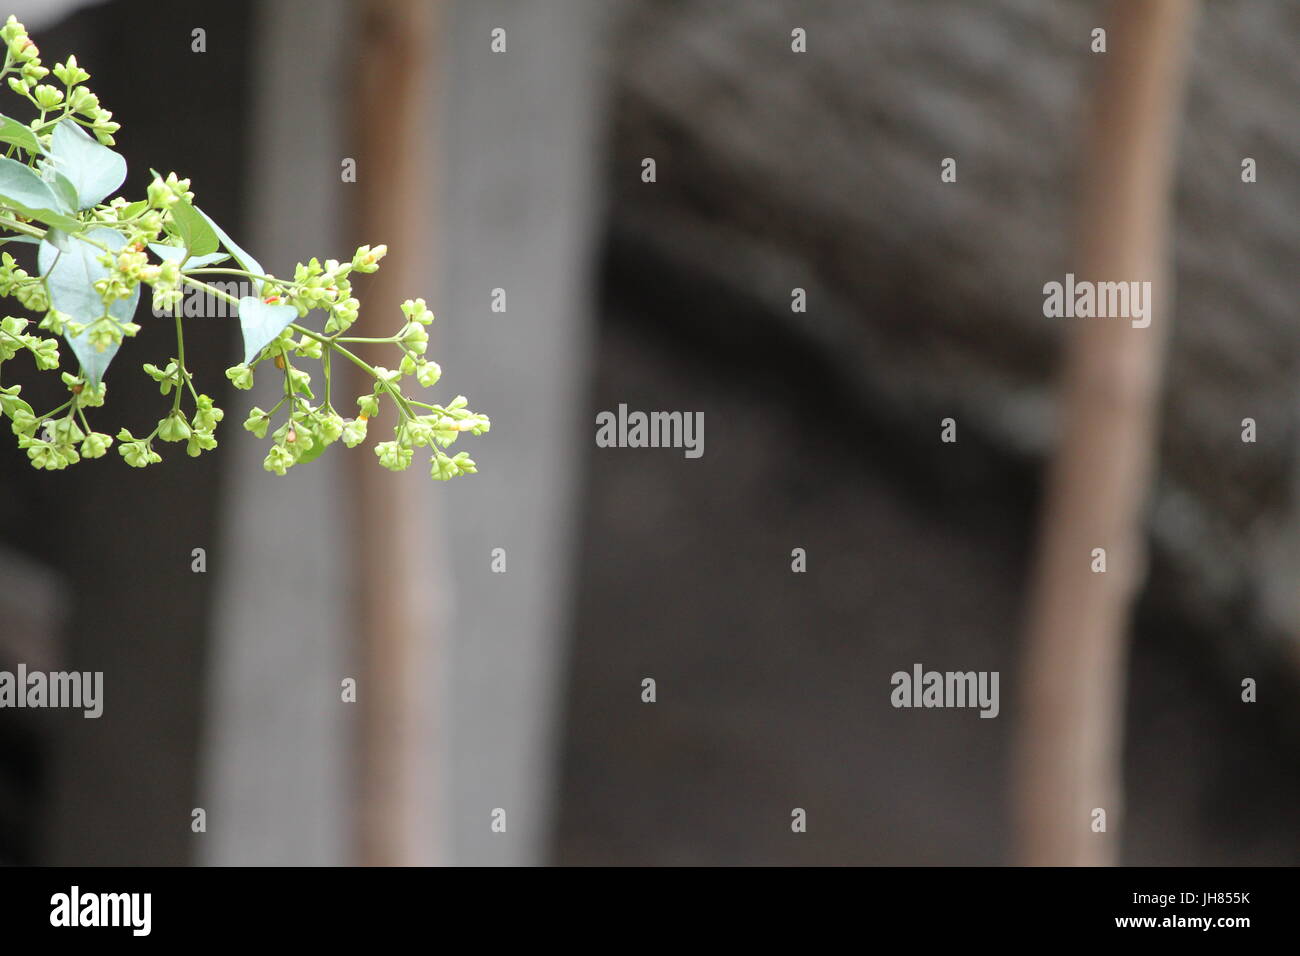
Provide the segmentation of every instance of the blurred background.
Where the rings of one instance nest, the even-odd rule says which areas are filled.
[[[397,323],[396,302],[422,294],[437,314],[430,352],[445,368],[438,395],[466,394],[494,427],[468,447],[481,473],[445,485],[379,471],[370,452],[336,450],[280,479],[261,470],[262,444],[238,427],[254,396],[227,393],[222,371],[238,358],[231,321],[189,322],[195,365],[227,411],[217,452],[135,473],[114,456],[57,474],[35,473],[15,447],[0,448],[0,666],[104,671],[104,717],[33,710],[0,712],[0,862],[27,864],[996,864],[1012,862],[1011,775],[1024,612],[1044,468],[1055,445],[1063,323],[1042,317],[1042,284],[1066,273],[1100,2],[576,0],[257,0],[83,3],[25,0],[15,6],[50,64],[73,51],[118,122],[129,196],[143,195],[150,166],[192,178],[198,203],[272,270],[386,241],[395,256],[358,294],[378,330]],[[1196,31],[1177,163],[1172,257],[1177,289],[1146,528],[1151,558],[1133,611],[1124,707],[1121,862],[1128,864],[1294,864],[1300,861],[1300,383],[1295,264],[1300,253],[1300,7],[1289,0],[1224,0],[1206,5]],[[890,707],[890,674],[919,662],[931,669],[1001,671],[1001,716]],[[705,455],[594,446],[595,414],[628,408],[704,412]],[[129,427],[157,416],[157,392],[137,364],[167,357],[169,330],[147,327],[110,373],[109,416]],[[958,157],[958,183],[939,182],[942,158]],[[942,418],[958,421],[959,442],[939,442]],[[1242,158],[1257,161],[1258,183],[1241,182]],[[807,810],[807,833],[791,832],[791,809]],[[1257,443],[1240,441],[1244,417],[1257,420]],[[1258,681],[1258,702],[1241,702],[1246,677]]]

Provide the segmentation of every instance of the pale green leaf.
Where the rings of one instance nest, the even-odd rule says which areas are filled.
[[[191,204],[185,201],[178,201],[170,208],[177,235],[194,257],[215,253],[219,247],[218,236],[206,218],[200,214]]]
[[[294,306],[268,304],[255,297],[244,297],[239,300],[239,315],[245,348],[244,363],[249,365],[265,347],[269,344],[291,323],[297,319],[297,310]]]
[[[0,141],[16,145],[29,153],[38,154],[44,154],[45,152],[36,135],[28,126],[12,118],[0,114]]]
[[[180,262],[184,257],[187,250],[183,247],[154,243],[150,243],[148,248],[160,258],[169,261]],[[226,253],[215,252],[206,255],[192,256],[186,261],[183,272],[220,262],[230,257]]]
[[[108,274],[108,270],[97,261],[103,251],[88,243],[75,238],[68,243],[69,250],[61,253],[52,243],[42,241],[38,251],[38,263],[41,273],[45,275],[52,307],[87,326],[105,315],[105,307],[94,287],[94,282]],[[92,383],[98,383],[118,350],[119,346],[111,345],[102,352],[97,350],[84,334],[75,336],[70,334],[65,337]],[[140,295],[138,286],[129,298],[114,302],[108,313],[120,322],[129,322],[134,315]],[[125,238],[113,229],[98,227],[87,232],[86,236],[104,244],[116,252],[125,244]]]
[[[65,121],[56,126],[52,136],[50,154],[57,171],[70,181],[76,196],[74,208],[83,209],[92,207],[117,190],[125,179],[127,170],[125,159],[119,154],[98,142],[81,130],[75,122]]]
[[[32,168],[6,157],[0,157],[0,205],[14,209],[24,216],[71,232],[81,228],[80,222],[60,210],[63,205],[57,193]]]
[[[237,244],[202,210],[195,207],[220,238],[221,242],[245,271],[257,275],[262,275],[266,274],[260,263]],[[264,283],[256,280],[256,289],[260,292]]]

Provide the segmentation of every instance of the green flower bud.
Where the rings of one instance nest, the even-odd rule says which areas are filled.
[[[173,312],[176,306],[183,301],[184,294],[182,289],[155,287],[152,298],[152,306],[155,312],[162,314],[167,314]]]
[[[87,383],[83,384],[82,389],[78,396],[78,403],[82,408],[99,407],[104,404],[106,393],[106,383],[102,381],[94,385]]]
[[[44,110],[52,110],[61,104],[64,98],[63,91],[47,84],[40,84],[31,91],[38,105]]]
[[[192,431],[187,444],[187,454],[191,457],[198,457],[203,450],[209,450],[216,447],[218,443],[211,431],[196,429]]]
[[[435,362],[429,361],[425,361],[417,364],[416,375],[417,379],[420,384],[425,387],[430,387],[436,384],[439,380],[441,376],[441,367]]]
[[[295,368],[292,368],[287,371],[291,393],[302,395],[309,399],[315,399],[310,387],[311,375],[304,370]]]
[[[360,411],[360,415],[364,418],[368,418],[377,417],[379,410],[379,400],[377,395],[373,394],[359,396],[357,400]]]
[[[379,442],[374,449],[381,466],[392,471],[403,471],[411,464],[413,457],[412,449],[400,446],[396,441]]]
[[[206,395],[199,395],[196,404],[196,410],[192,418],[193,425],[196,430],[210,433],[215,430],[216,426],[224,417],[224,413],[222,409],[215,407],[212,398]]]
[[[152,450],[148,443],[144,441],[130,441],[119,445],[118,450],[130,467],[143,468],[162,460],[160,455]]]
[[[414,299],[408,299],[400,307],[409,320],[426,326],[434,322],[434,314],[427,308],[424,298]]]
[[[428,343],[428,332],[422,324],[415,322],[410,322],[402,331],[400,340],[402,345],[407,349],[418,354],[422,354],[426,351]]]
[[[74,86],[89,79],[91,75],[78,65],[75,55],[70,55],[64,63],[56,64],[53,72],[55,76],[67,86]]]
[[[159,422],[158,436],[161,440],[169,442],[178,442],[188,440],[191,434],[191,429],[182,412],[174,411]]]
[[[13,288],[12,293],[24,307],[34,312],[45,312],[49,307],[48,297],[44,287],[38,279],[32,282]]]
[[[96,351],[103,352],[110,346],[120,344],[122,337],[120,329],[115,324],[105,324],[101,321],[93,324],[85,331],[85,336],[89,343],[95,347]]]
[[[294,464],[294,455],[279,444],[272,445],[263,464],[264,469],[280,476],[285,475],[287,469]]]
[[[67,324],[71,321],[71,316],[51,308],[46,314],[39,324],[39,328],[49,331],[57,335],[64,335]]]
[[[451,458],[439,450],[431,459],[431,477],[436,480],[447,481],[457,474],[457,469]]]
[[[11,38],[8,43],[8,50],[13,59],[21,62],[25,62],[39,55],[39,51],[24,29]]]
[[[303,336],[299,340],[295,345],[296,353],[301,357],[318,360],[322,359],[322,345],[318,340]]]
[[[242,363],[226,369],[225,374],[235,388],[243,390],[252,389],[254,382],[254,374],[251,367]]]
[[[81,445],[80,453],[83,458],[92,459],[103,457],[113,442],[112,437],[106,434],[95,432],[87,434]]]
[[[42,441],[30,441],[25,446],[31,464],[37,469],[50,470],[59,470],[65,468],[70,463],[57,447],[50,443]]]
[[[358,272],[365,273],[373,273],[379,269],[378,263],[387,254],[387,246],[382,244],[373,248],[368,245],[362,246],[358,248],[352,261],[352,268]]]
[[[304,454],[316,447],[315,437],[308,422],[302,418],[288,421],[273,433],[273,438],[291,452],[295,461]]]
[[[356,419],[344,422],[341,434],[342,440],[347,447],[353,448],[365,440],[367,429],[367,421],[363,419]]]
[[[459,438],[460,430],[455,419],[443,416],[438,419],[434,428],[434,437],[436,442],[444,448],[455,442]]]
[[[317,432],[324,444],[330,444],[337,440],[344,431],[345,423],[341,416],[334,414],[326,414],[319,417]]]
[[[88,114],[99,108],[99,101],[97,96],[84,86],[78,86],[69,93],[68,104],[73,112]]]
[[[177,387],[178,369],[176,362],[172,360],[165,369],[161,369],[150,363],[145,363],[142,367],[145,373],[159,383],[161,395],[169,395],[173,387]]]
[[[60,445],[68,445],[81,442],[85,437],[85,433],[81,430],[74,420],[70,418],[63,418],[55,421],[47,426],[54,443]]]
[[[57,340],[47,339],[34,336],[26,336],[25,339],[32,353],[37,368],[41,370],[50,370],[58,368],[60,361],[60,357]]]
[[[147,188],[146,195],[150,207],[161,210],[169,209],[182,198],[191,198],[192,194],[188,193],[189,180],[179,180],[173,171],[165,180],[157,176],[152,181]],[[84,88],[78,88],[77,93],[83,92]]]
[[[432,443],[435,437],[435,429],[426,416],[412,421],[406,422],[403,427],[405,436],[411,445],[417,447],[423,447]]]
[[[258,407],[254,407],[251,411],[246,421],[244,422],[243,427],[260,439],[265,438],[270,421],[270,415]]]
[[[19,407],[14,409],[9,413],[12,420],[11,428],[15,435],[28,436],[33,436],[38,425],[37,418],[29,407]]]

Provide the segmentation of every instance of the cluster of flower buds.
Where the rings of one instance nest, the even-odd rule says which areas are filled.
[[[30,125],[33,130],[40,130],[67,116],[89,128],[102,145],[112,145],[120,125],[112,120],[112,113],[101,106],[97,95],[84,85],[91,75],[77,64],[76,56],[69,56],[65,62],[56,64],[52,72],[42,64],[39,49],[20,22],[12,14],[0,29],[0,39],[5,43],[6,57],[0,76],[6,76],[9,88],[25,98],[41,111],[41,116]],[[62,87],[43,82],[52,73]],[[48,120],[47,113],[62,109],[61,116]]]
[[[58,470],[85,458],[101,458],[114,443],[128,465],[141,468],[161,460],[160,443],[183,444],[191,457],[217,446],[216,430],[225,413],[197,385],[185,359],[183,320],[189,313],[186,295],[217,297],[238,310],[246,360],[225,373],[236,389],[251,389],[258,365],[273,366],[281,384],[281,400],[268,411],[254,407],[243,426],[272,443],[263,465],[276,475],[315,458],[336,441],[352,448],[362,442],[383,401],[390,402],[398,415],[393,437],[374,446],[379,464],[394,471],[410,467],[416,448],[430,448],[431,476],[443,480],[477,471],[469,454],[444,452],[465,432],[480,436],[491,427],[487,417],[469,410],[463,395],[444,406],[420,400],[413,388],[437,385],[443,370],[426,356],[433,315],[422,298],[403,302],[401,328],[386,338],[349,338],[360,308],[350,276],[377,272],[387,247],[361,245],[349,260],[313,258],[296,266],[291,279],[271,276],[195,205],[190,179],[155,172],[141,200],[110,196],[126,177],[125,160],[108,147],[119,127],[84,83],[91,77],[72,56],[48,71],[22,25],[11,16],[0,32],[6,53],[0,76],[40,114],[27,125],[1,116],[0,134],[11,146],[0,167],[0,241],[36,244],[38,269],[31,274],[8,252],[0,252],[0,292],[41,317],[37,329],[64,338],[81,365],[76,375],[61,373],[69,398],[53,410],[38,415],[22,397],[20,385],[0,385],[0,411],[35,467]],[[172,406],[149,433],[136,435],[124,427],[113,436],[91,429],[85,410],[104,404],[103,374],[125,341],[141,329],[132,319],[147,288],[156,315],[170,315],[175,323],[176,354],[164,363],[142,365]],[[32,319],[0,317],[0,363],[29,354],[38,371],[60,370],[60,341],[29,329]],[[354,417],[335,408],[333,371],[343,361],[368,373],[374,386],[359,396]],[[396,368],[373,367],[349,349],[354,342],[392,347]],[[319,400],[304,361],[320,363]],[[256,294],[237,297],[217,286],[251,285]],[[317,311],[325,314],[321,325],[298,324]],[[210,275],[222,275],[233,281],[209,284]]]
[[[399,333],[377,342],[391,344],[400,354],[399,368],[371,367],[345,349],[347,324],[338,323],[332,310],[323,335],[290,326],[251,363],[228,368],[226,375],[237,388],[252,388],[255,366],[269,359],[283,375],[283,398],[269,411],[254,406],[243,427],[261,439],[270,434],[273,442],[263,463],[266,470],[283,476],[294,465],[313,460],[329,445],[340,440],[349,448],[366,440],[369,421],[379,414],[381,399],[388,397],[399,415],[393,439],[377,443],[374,450],[382,467],[397,471],[410,467],[416,447],[432,447],[431,476],[440,480],[476,472],[475,462],[464,452],[450,457],[442,451],[466,431],[480,436],[491,428],[489,419],[468,409],[466,399],[459,395],[446,407],[415,400],[403,390],[403,378],[409,376],[425,387],[435,384],[442,373],[438,365],[424,357],[428,344],[427,326],[435,319],[422,298],[402,303],[405,322]],[[331,260],[322,265],[315,260],[298,266],[293,283],[279,293],[279,301],[300,308],[309,301],[328,310],[347,295],[347,271],[372,271],[385,250],[361,247],[349,267]],[[332,353],[340,353],[363,367],[374,379],[373,389],[357,398],[358,414],[346,418],[331,403],[330,363],[324,359]],[[316,405],[309,372],[293,364],[298,359],[322,360],[326,380],[325,401]],[[284,408],[285,420],[272,432],[273,419]]]
[[[12,296],[25,308],[34,312],[45,312],[49,305],[48,294],[44,283],[39,276],[31,276],[18,264],[10,253],[0,253],[0,296]]]
[[[70,395],[69,400],[49,415],[38,416],[20,396],[20,385],[0,389],[0,409],[12,422],[12,430],[18,437],[18,446],[25,450],[33,466],[45,470],[61,470],[85,458],[90,459],[102,457],[113,443],[111,436],[91,429],[83,409],[102,406],[107,388],[104,384],[92,385],[82,377],[63,372],[61,378]],[[12,322],[12,318],[5,318],[4,323]],[[57,369],[57,355],[53,366]]]

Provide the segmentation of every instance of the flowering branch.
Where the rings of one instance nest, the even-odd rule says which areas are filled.
[[[254,406],[243,426],[257,437],[273,439],[263,467],[276,474],[314,459],[338,439],[351,448],[365,441],[368,423],[386,398],[398,411],[394,437],[373,446],[382,467],[397,471],[410,467],[417,447],[431,448],[431,476],[442,481],[477,471],[467,452],[450,456],[444,452],[464,431],[480,436],[491,427],[487,417],[469,410],[462,395],[443,406],[414,399],[405,389],[436,385],[442,369],[427,357],[428,325],[435,319],[422,298],[403,303],[404,323],[394,335],[380,339],[347,336],[361,305],[352,294],[351,275],[377,272],[387,247],[362,245],[349,262],[312,259],[296,266],[292,281],[270,275],[194,203],[189,180],[155,173],[143,200],[111,199],[126,177],[126,162],[110,148],[120,127],[84,83],[91,77],[72,56],[49,71],[22,25],[12,15],[0,31],[6,52],[0,77],[38,113],[27,124],[0,114],[0,200],[0,245],[36,245],[36,274],[28,273],[8,250],[0,252],[0,294],[43,316],[33,332],[31,319],[11,316],[0,319],[0,363],[29,352],[38,370],[59,372],[70,398],[42,415],[20,397],[21,385],[0,386],[0,410],[35,467],[53,470],[105,454],[115,439],[92,428],[84,411],[105,404],[105,373],[121,346],[141,329],[133,320],[143,287],[150,290],[154,315],[174,318],[176,353],[163,367],[145,362],[143,369],[172,400],[170,409],[150,433],[137,437],[124,427],[115,434],[119,452],[128,464],[140,468],[159,461],[158,442],[184,443],[191,457],[216,446],[215,430],[225,414],[197,386],[185,358],[183,302],[187,294],[209,295],[237,308],[244,344],[244,360],[225,371],[235,388],[251,389],[257,367],[268,361],[283,378],[283,397],[268,412]],[[360,368],[373,380],[373,388],[356,399],[357,415],[347,417],[335,407],[331,369],[335,355]],[[347,346],[360,342],[392,345],[397,368],[372,367]],[[59,341],[40,332],[63,337],[80,365],[76,374],[61,370]],[[304,361],[320,363],[324,396],[318,403]],[[319,331],[301,322],[317,310],[326,315]],[[252,287],[253,295],[231,295],[231,284]],[[207,277],[226,277],[222,289]],[[42,83],[51,73],[62,85]]]

